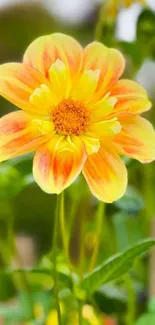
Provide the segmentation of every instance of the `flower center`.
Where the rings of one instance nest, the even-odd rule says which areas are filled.
[[[65,99],[67,100],[63,100],[57,107],[56,106],[52,112],[52,119],[54,123],[56,131],[60,134],[67,135],[75,135],[77,136],[83,133],[86,129],[88,123],[89,117],[89,113],[88,111],[80,101],[75,101],[71,99]]]

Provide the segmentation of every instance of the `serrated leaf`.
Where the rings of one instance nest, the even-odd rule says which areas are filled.
[[[133,264],[134,259],[142,254],[147,252],[155,243],[155,239],[147,239],[131,247],[123,252],[111,257],[98,267],[92,272],[90,274],[86,275],[81,285],[82,285],[82,289],[86,290],[88,292],[93,292],[100,288],[100,286],[104,284],[117,279],[122,276],[129,271]]]

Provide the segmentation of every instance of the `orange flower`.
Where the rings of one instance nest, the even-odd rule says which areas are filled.
[[[0,66],[0,94],[14,104],[23,110],[10,113],[0,119],[0,160],[3,161],[30,151],[36,151],[33,166],[34,179],[46,193],[59,193],[71,184],[82,171],[85,178],[92,192],[97,198],[106,202],[111,202],[120,198],[126,189],[127,181],[127,170],[119,155],[126,155],[144,162],[149,162],[155,159],[155,133],[150,123],[138,115],[151,107],[145,90],[135,82],[127,80],[118,80],[124,69],[125,62],[121,53],[114,49],[110,49],[98,42],[93,42],[84,49],[71,37],[61,34],[52,35],[38,38],[27,49],[22,63],[8,63]]]
[[[113,319],[109,317],[105,317],[104,320],[103,325],[117,325],[116,320]]]

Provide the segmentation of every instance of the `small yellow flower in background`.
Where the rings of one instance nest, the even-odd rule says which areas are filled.
[[[99,319],[96,315],[92,306],[89,305],[85,305],[83,308],[83,313],[82,311],[83,316],[83,320],[84,319],[88,321],[90,325],[100,325],[101,323],[101,318],[99,321]]]
[[[104,20],[110,21],[111,19],[112,21],[117,18],[116,17],[120,9],[124,7],[127,8],[128,8],[134,4],[141,4],[143,7],[146,6],[146,0],[105,0],[103,4],[104,6],[103,14]]]
[[[46,322],[46,325],[58,325],[58,321],[57,312],[56,310],[52,310],[49,314]]]
[[[87,321],[90,325],[100,325],[101,323],[101,317],[99,321],[99,319],[96,315],[93,308],[89,305],[85,305],[83,308],[83,312],[82,313],[83,319]],[[57,314],[56,310],[54,310],[50,312],[46,322],[46,325],[58,325],[58,321]],[[72,312],[70,316],[70,320],[68,324],[66,325],[78,325],[79,323],[78,318],[78,314],[75,310],[75,312]]]
[[[146,4],[146,0],[121,0],[119,1],[123,3],[121,4],[127,7],[130,7],[132,4],[137,3],[144,5]]]
[[[94,196],[106,202],[111,202],[118,199],[124,194],[127,184],[127,173],[126,168],[119,155],[124,155],[137,159],[142,162],[149,162],[155,159],[155,133],[150,123],[138,115],[151,107],[146,91],[136,82],[124,79],[118,80],[124,70],[125,62],[121,53],[114,49],[109,48],[98,42],[93,42],[83,49],[78,42],[69,36],[61,34],[53,34],[49,36],[40,37],[31,44],[26,51],[22,63],[7,63],[0,66],[0,94],[12,103],[19,107],[23,111],[15,111],[5,116],[0,119],[0,162],[32,151],[36,151],[33,164],[33,172],[35,180],[46,193],[59,193],[71,184],[82,171],[85,178]]]
[[[44,309],[42,305],[43,304],[37,303],[36,303],[34,307],[34,314],[36,318],[37,319],[43,317],[44,313]]]

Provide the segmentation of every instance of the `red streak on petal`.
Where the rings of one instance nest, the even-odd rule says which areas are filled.
[[[9,121],[9,124],[8,121],[3,121],[5,122],[1,123],[0,128],[0,132],[4,132],[3,133],[8,135],[10,133],[14,133],[19,132],[26,128],[28,126],[28,122],[26,121],[18,121],[12,120],[14,121]]]

